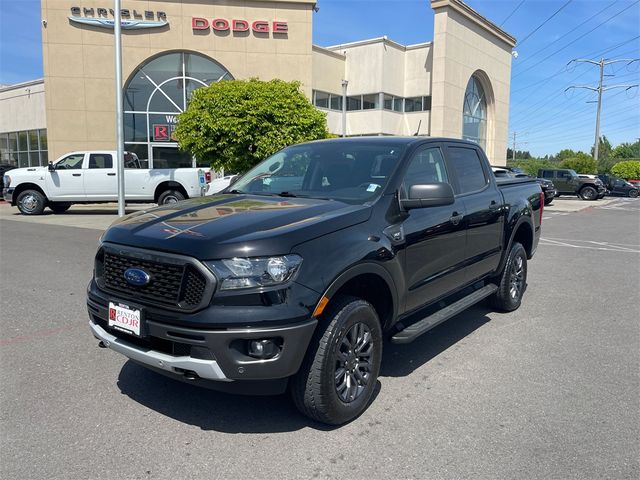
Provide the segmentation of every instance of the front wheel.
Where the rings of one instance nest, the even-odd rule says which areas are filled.
[[[19,210],[23,215],[41,215],[43,212],[47,202],[46,198],[42,193],[37,190],[25,190],[19,194],[16,200],[16,203]]]
[[[544,201],[544,205],[547,206],[551,204],[553,200],[553,198],[549,198],[551,199],[548,199]]]
[[[180,192],[176,190],[165,190],[158,198],[158,205],[174,204],[185,199],[185,196]]]
[[[515,310],[520,306],[524,292],[526,288],[527,268],[527,256],[526,251],[520,243],[514,242],[509,252],[505,266],[501,276],[498,290],[489,299],[491,306],[498,310],[507,312]]]
[[[593,187],[587,186],[580,190],[579,195],[581,199],[589,201],[596,200],[597,196],[598,195],[596,190]]]
[[[315,420],[328,424],[337,425],[345,423],[357,417],[367,408],[375,390],[382,356],[382,332],[378,315],[370,303],[355,297],[347,296],[340,296],[335,298],[322,317],[314,335],[300,370],[291,380],[290,390],[294,403],[301,413]]]
[[[65,212],[70,208],[71,204],[71,203],[54,202],[50,202],[48,206],[55,214],[61,214]]]
[[[638,196],[638,190],[630,190],[628,194],[629,197],[632,198],[637,198]]]

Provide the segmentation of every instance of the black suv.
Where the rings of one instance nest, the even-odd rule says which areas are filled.
[[[621,178],[613,176],[602,174],[604,175],[598,175],[598,177],[603,183],[608,190],[610,195],[621,196],[629,197],[634,198],[638,197],[639,191],[638,187],[628,182]]]
[[[309,417],[336,425],[353,419],[367,407],[376,387],[385,336],[395,343],[407,343],[487,296],[498,310],[509,311],[519,308],[526,286],[528,261],[538,245],[543,207],[542,191],[533,178],[495,179],[482,150],[471,142],[432,138],[365,137],[314,142],[287,147],[259,164],[222,193],[135,213],[114,223],[102,236],[87,300],[91,331],[100,343],[153,370],[182,381],[234,392],[266,394],[289,390],[297,407]]]

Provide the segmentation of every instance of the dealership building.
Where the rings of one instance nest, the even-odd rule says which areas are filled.
[[[470,139],[482,145],[493,163],[504,163],[506,154],[512,49],[516,39],[459,0],[430,0],[434,15],[434,40],[414,45],[403,45],[384,37],[331,46],[318,46],[311,43],[316,0],[159,0],[155,1],[123,0],[122,60],[123,68],[125,149],[136,153],[154,168],[192,165],[193,159],[178,150],[173,133],[179,114],[185,109],[193,90],[218,81],[247,78],[297,80],[310,100],[326,114],[329,131],[349,136],[372,135],[427,135]],[[72,150],[116,150],[113,17],[111,0],[41,0],[44,79],[0,88],[0,162],[23,166],[43,165]]]

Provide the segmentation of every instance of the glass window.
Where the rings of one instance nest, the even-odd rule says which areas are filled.
[[[9,145],[8,134],[0,134],[0,152],[5,152],[9,150]]]
[[[330,95],[328,93],[317,91],[315,91],[315,106],[322,108],[329,108],[329,99]]]
[[[140,168],[144,169],[148,168],[148,144],[125,144],[125,150],[127,153],[125,153],[125,168]],[[128,153],[133,154],[131,157],[126,154]]]
[[[47,135],[47,130],[42,128],[39,132],[40,150],[47,150],[48,148]]]
[[[554,177],[554,172],[551,170],[544,170],[542,173],[542,177],[548,179],[553,179]]]
[[[440,182],[447,183],[448,181],[444,159],[439,147],[429,147],[417,152],[412,159],[405,174],[403,185],[402,193],[405,198],[411,186],[425,184]]]
[[[422,97],[411,97],[405,99],[405,112],[413,112],[422,111]]]
[[[367,95],[363,95],[362,98],[362,107],[364,110],[371,109],[375,109],[379,108],[379,94],[369,94]]]
[[[192,157],[188,153],[180,151],[176,148],[161,146],[163,147],[152,146],[153,162],[153,168],[156,169],[192,168],[193,163]]]
[[[113,168],[113,164],[112,155],[108,154],[104,154],[90,154],[89,163],[89,167],[87,168],[94,169]]]
[[[125,142],[147,142],[149,139],[147,133],[147,115],[144,114],[124,113],[124,136]]]
[[[38,131],[36,130],[32,130],[28,132],[29,148],[30,151],[38,151],[39,149],[38,135]]]
[[[467,85],[464,99],[463,110],[463,138],[479,144],[484,148],[486,144],[487,105],[484,91],[478,79],[472,75]]]
[[[40,165],[43,166],[47,166],[48,164],[48,153],[45,149],[45,151],[40,151],[39,153],[39,157]]]
[[[463,194],[479,190],[485,187],[488,182],[480,159],[476,150],[472,148],[456,147],[448,147],[450,166],[455,173],[458,183],[458,191],[455,193]]]
[[[18,132],[18,146],[17,150],[22,151],[27,151],[28,149],[28,141],[27,132],[25,131],[20,131],[22,132]]]
[[[361,110],[362,108],[362,103],[361,96],[351,96],[347,97],[347,110],[350,111]]]
[[[333,110],[337,110],[341,111],[342,109],[342,97],[341,95],[331,94],[330,99],[330,108]]]
[[[393,110],[397,112],[402,112],[403,110],[403,98],[398,97],[394,97],[393,102]]]
[[[421,98],[423,99],[422,106],[422,110],[425,111],[430,111],[431,109],[431,96],[425,96]]]
[[[81,169],[84,157],[84,154],[73,154],[64,158],[56,163],[55,166],[56,170]]]
[[[29,164],[28,152],[20,152],[17,154],[18,158],[18,167],[22,168],[31,166]]]
[[[392,110],[393,108],[393,96],[388,94],[384,94],[383,97],[383,108],[387,110]]]
[[[18,134],[15,132],[8,134],[8,138],[9,150],[12,151],[17,151],[18,149]]]

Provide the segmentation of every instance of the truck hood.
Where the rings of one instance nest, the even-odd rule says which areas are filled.
[[[38,175],[42,175],[48,171],[48,167],[36,166],[34,167],[29,167],[17,168],[9,170],[5,174],[12,178],[34,177]]]
[[[351,205],[333,200],[329,200],[236,194],[220,194],[214,196],[197,198],[132,214],[116,221],[103,235],[102,241],[148,249],[188,255],[202,260],[238,257],[279,255],[289,253],[296,245],[329,233],[366,221],[370,215],[371,206]]]

